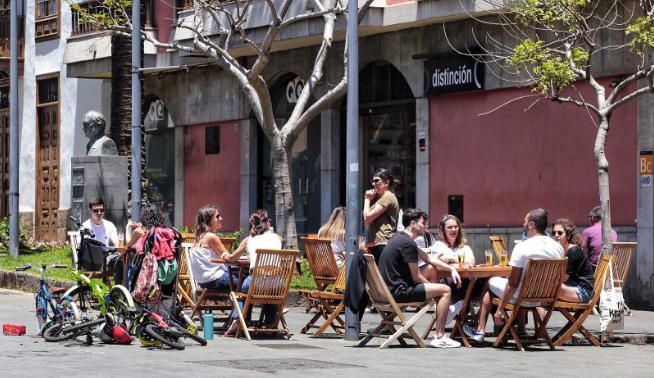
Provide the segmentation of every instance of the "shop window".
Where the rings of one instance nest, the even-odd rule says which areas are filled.
[[[59,35],[59,0],[35,0],[35,37],[36,41],[53,38],[57,38]]]
[[[216,126],[217,127],[207,127],[205,130],[205,154],[209,155],[210,154],[220,154],[220,127]]]

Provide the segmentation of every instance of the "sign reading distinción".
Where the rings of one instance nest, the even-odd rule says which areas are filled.
[[[424,62],[425,88],[425,94],[430,95],[483,89],[484,73],[484,64],[468,56],[459,55],[433,59],[429,59]]]

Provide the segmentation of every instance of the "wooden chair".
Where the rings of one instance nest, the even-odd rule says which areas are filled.
[[[189,276],[187,281],[190,287],[190,292],[187,293],[189,304],[192,309],[191,318],[194,318],[197,314],[199,318],[201,310],[210,310],[208,311],[219,310],[226,311],[231,309],[231,305],[229,297],[229,292],[203,288],[198,285],[193,274],[193,272],[189,265],[191,263],[190,254],[190,248],[183,248],[182,253],[186,262],[186,274]]]
[[[419,320],[435,302],[433,299],[422,302],[400,303],[396,302],[390,292],[374,260],[373,256],[365,253],[364,257],[366,261],[367,268],[366,281],[366,289],[372,301],[373,305],[376,309],[381,317],[381,322],[376,328],[367,334],[365,338],[360,341],[358,345],[363,346],[369,342],[373,337],[380,337],[387,338],[379,348],[386,348],[396,340],[403,346],[408,345],[403,338],[412,338],[420,348],[425,347],[424,340],[414,331],[414,326]],[[404,315],[403,310],[408,307],[416,307],[421,308],[414,316],[409,319]],[[390,336],[381,334],[386,328],[392,333]],[[401,327],[396,330],[396,326]]]
[[[232,291],[230,295],[232,307],[238,316],[239,326],[236,335],[244,334],[247,340],[251,340],[250,333],[267,333],[271,334],[284,333],[289,340],[291,335],[283,316],[283,308],[286,301],[299,250],[270,250],[258,249],[256,263],[252,271],[252,276],[249,288],[247,293],[239,293]],[[260,322],[251,322],[248,328],[244,315],[251,311],[252,306],[273,305],[277,307],[277,314],[271,328],[264,328],[260,318]],[[245,301],[242,312],[237,302],[239,298]],[[278,328],[281,322],[282,328]]]
[[[507,251],[507,255],[509,252],[506,247],[506,245],[502,236],[498,235],[489,235],[489,238],[497,260],[499,262],[501,258],[500,257],[501,251]]]
[[[191,293],[196,291],[192,287],[190,278],[188,260],[189,253],[181,253],[179,258],[178,267],[178,275],[177,288],[179,303],[182,308],[194,308],[196,303]],[[188,252],[195,242],[195,234],[184,233],[182,236],[182,241],[181,246],[183,251],[185,250]],[[227,251],[231,251],[236,239],[231,237],[221,237],[220,239]]]
[[[600,260],[596,269],[593,288],[594,292],[593,296],[588,303],[573,303],[560,301],[556,301],[554,305],[554,310],[560,312],[568,321],[566,325],[552,338],[555,346],[561,346],[571,338],[574,333],[579,332],[593,345],[600,346],[600,342],[582,325],[598,302],[605,282],[608,271],[608,266],[612,256],[603,255]]]
[[[316,290],[309,293],[307,299],[311,302],[311,306],[316,308],[316,313],[303,328],[301,333],[306,334],[312,328],[319,328],[313,335],[315,337],[322,335],[328,327],[332,327],[338,336],[342,333],[345,327],[345,321],[339,316],[344,308],[344,294],[346,283],[346,268],[344,265],[340,270],[336,281],[331,290]],[[321,326],[315,324],[321,318],[326,319]],[[339,324],[334,324],[335,320]]]
[[[497,347],[504,343],[509,336],[515,340],[517,350],[524,351],[523,345],[546,342],[552,351],[555,348],[546,328],[552,313],[561,285],[567,264],[567,258],[562,259],[529,259],[526,268],[519,295],[514,304],[507,303],[504,308],[498,308],[504,314],[505,322],[504,326],[492,346]],[[534,336],[527,339],[520,338],[513,326],[522,311],[531,311],[535,322],[535,329]],[[540,318],[535,303],[546,310],[545,318]],[[495,298],[492,303],[499,305],[501,299]],[[507,310],[511,312],[511,316],[507,315]]]
[[[334,284],[337,278],[339,271],[331,246],[331,240],[308,237],[301,238],[305,246],[305,253],[314,280],[316,285],[316,290],[320,291],[324,291],[328,285]],[[308,305],[305,310],[307,314],[314,306],[314,302],[310,297],[313,290],[299,290],[300,295],[306,297],[308,301]]]
[[[612,262],[612,268],[615,285],[618,285],[624,289],[630,269],[632,259],[637,247],[637,242],[613,242],[612,256],[614,256]],[[631,315],[631,309],[625,304],[625,309],[627,316]]]
[[[79,262],[78,250],[81,239],[79,231],[68,231],[67,233],[72,250],[72,255],[73,267],[77,270]],[[111,277],[107,276],[105,277],[102,270],[84,270],[83,273],[85,275],[89,278],[98,278],[102,279],[105,284],[110,288],[112,287]]]

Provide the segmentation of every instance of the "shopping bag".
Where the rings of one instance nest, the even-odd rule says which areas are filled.
[[[600,329],[603,334],[609,334],[615,330],[620,330],[624,329],[625,305],[621,286],[616,286],[614,282],[611,262],[609,262],[608,270],[609,268],[608,276],[600,296],[599,306],[600,314]]]

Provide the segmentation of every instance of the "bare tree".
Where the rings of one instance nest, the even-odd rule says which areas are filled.
[[[530,86],[537,97],[581,108],[591,116],[597,128],[594,147],[594,153],[598,170],[599,192],[602,216],[602,253],[610,253],[612,249],[609,180],[609,163],[604,151],[612,115],[616,109],[639,96],[654,92],[653,78],[654,66],[648,54],[654,46],[654,22],[652,0],[482,0],[489,11],[490,16],[481,18],[469,15],[489,30],[481,34],[473,30],[473,35],[482,47],[482,53],[459,52],[487,62],[497,76],[504,80],[515,80],[515,84]],[[624,67],[629,72],[608,85],[603,85],[595,78],[598,73],[597,65],[599,56],[620,58],[624,54],[631,54],[636,58],[632,67]],[[584,98],[576,85],[580,82],[587,82],[596,94],[594,98]],[[647,79],[647,85],[640,87],[633,84],[642,79]]]
[[[142,37],[157,46],[197,55],[204,55],[216,64],[218,68],[230,74],[237,81],[261,128],[271,145],[271,155],[274,180],[277,230],[284,238],[288,247],[297,248],[297,238],[294,203],[291,183],[290,152],[300,132],[324,110],[345,94],[347,87],[347,35],[343,59],[344,68],[342,78],[313,102],[309,100],[317,95],[316,90],[323,76],[325,62],[332,45],[336,20],[340,17],[347,17],[346,2],[339,0],[312,0],[315,9],[298,15],[288,12],[294,0],[253,0],[230,2],[218,0],[195,0],[194,16],[190,18],[179,18],[176,28],[188,30],[193,36],[191,41],[159,41],[141,31]],[[324,23],[322,39],[316,51],[312,69],[307,74],[306,82],[288,119],[284,124],[277,124],[267,82],[263,75],[265,68],[273,57],[271,53],[277,36],[283,30],[299,22],[322,17]],[[108,11],[82,15],[85,20],[113,30],[131,33],[132,27],[127,10],[132,2],[128,0],[97,0]],[[265,36],[259,41],[255,40],[253,30],[249,30],[246,25],[256,3],[262,4],[263,1],[270,16]],[[248,47],[254,58],[251,65],[232,55],[231,47]],[[357,16],[359,23],[373,0],[367,0],[359,8]]]

